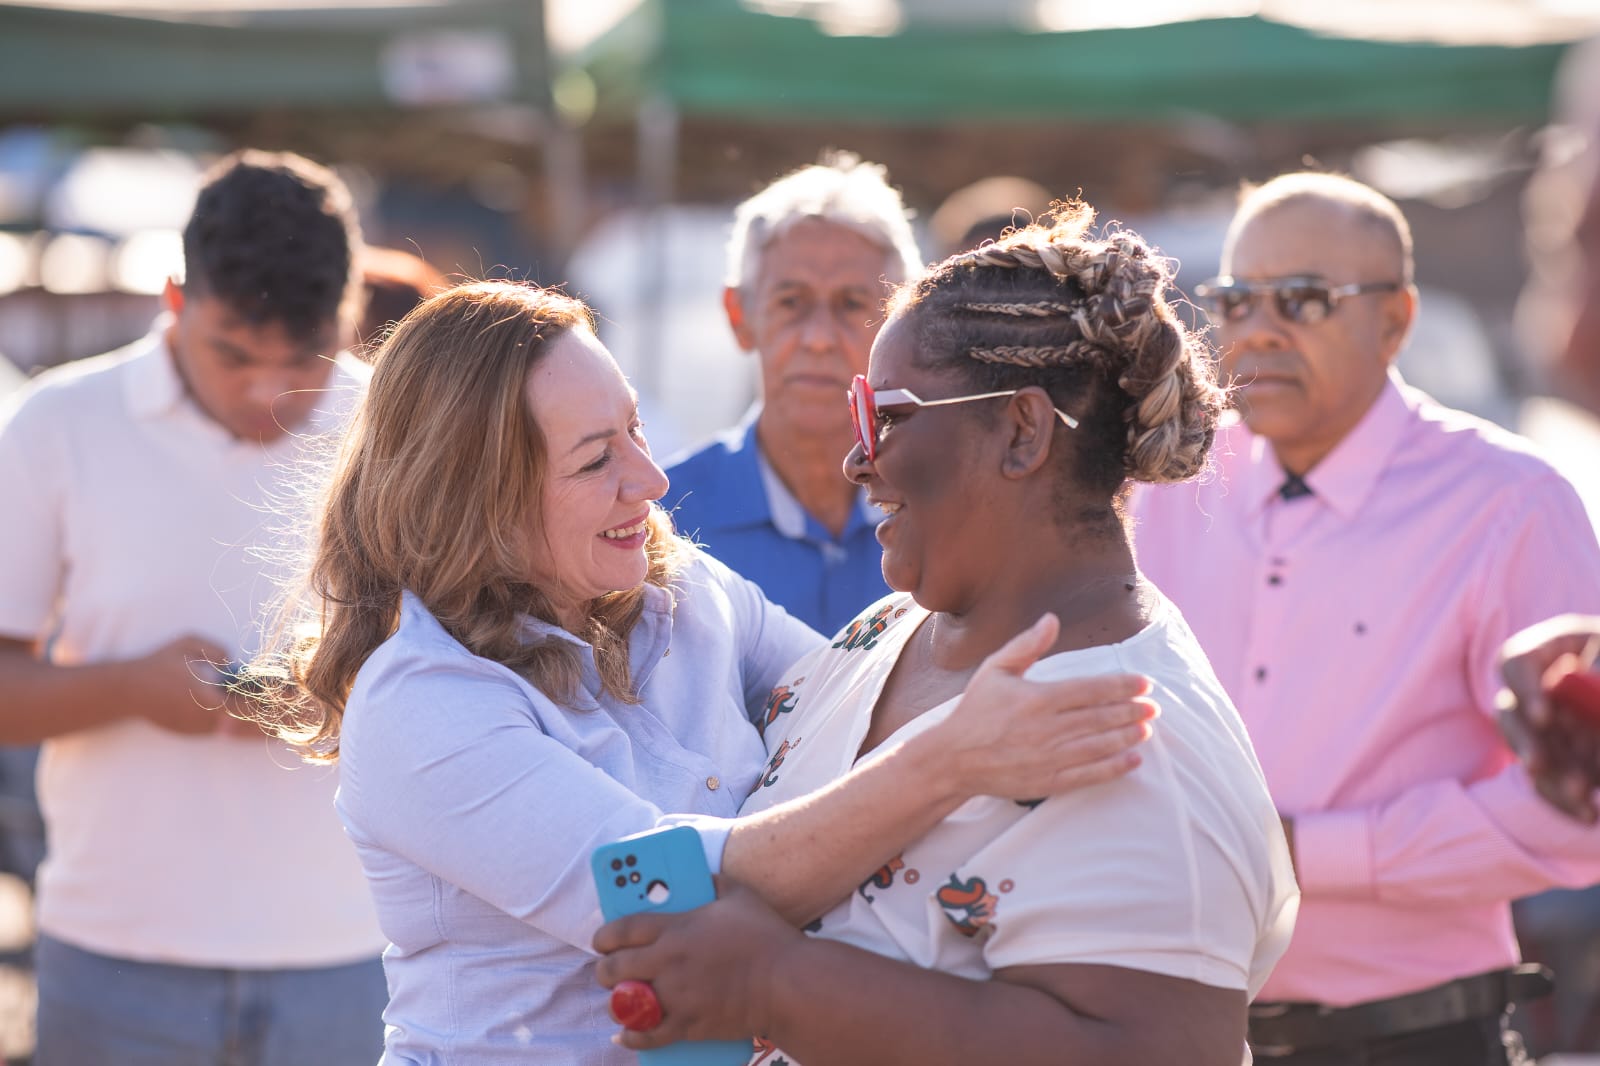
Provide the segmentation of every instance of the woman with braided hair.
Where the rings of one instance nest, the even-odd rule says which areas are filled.
[[[758,732],[784,705],[768,695],[794,661],[826,640],[765,599],[757,588],[676,534],[658,501],[669,485],[650,453],[633,393],[578,299],[506,280],[461,284],[424,301],[389,332],[316,507],[305,572],[286,595],[277,648],[263,656],[255,676],[281,679],[261,717],[317,761],[338,764],[337,812],[363,866],[388,946],[384,1065],[635,1066],[638,1056],[614,1046],[589,944],[601,920],[589,859],[596,846],[659,826],[692,825],[709,867],[735,878],[798,926],[849,895],[892,852],[974,795],[1055,795],[1131,770],[1154,710],[1133,674],[1042,683],[1019,676],[1052,641],[1053,620],[1042,618],[975,673],[963,706],[941,726],[884,746],[821,793],[738,817],[741,800],[774,772]],[[1011,722],[976,739],[979,724]]]
[[[1171,267],[1130,231],[1091,236],[1092,210],[1066,203],[1051,219],[944,262],[894,297],[865,375],[850,392],[858,436],[844,469],[888,515],[879,528],[890,595],[785,676],[781,704],[767,714],[768,771],[742,810],[757,812],[846,772],[860,757],[941,722],[968,677],[1020,622],[1050,610],[1062,623],[1052,650],[1027,676],[1056,678],[1126,670],[1150,677],[1163,715],[1141,767],[1120,779],[1044,801],[974,798],[906,849],[800,935],[731,883],[716,903],[685,915],[635,915],[601,929],[601,982],[651,981],[665,1013],[656,1027],[617,1038],[641,1050],[677,1040],[763,1034],[755,1063],[1088,1064],[1236,1065],[1245,1059],[1246,1006],[1287,944],[1298,896],[1279,822],[1241,722],[1180,615],[1139,573],[1122,506],[1129,483],[1183,480],[1202,470],[1222,401],[1205,347],[1178,322],[1167,299]]]

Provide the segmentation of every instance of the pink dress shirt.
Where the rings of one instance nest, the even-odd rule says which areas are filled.
[[[1405,993],[1518,961],[1508,901],[1555,886],[1600,881],[1600,835],[1545,806],[1496,732],[1499,646],[1515,630],[1563,611],[1600,612],[1600,546],[1575,490],[1520,438],[1433,402],[1395,376],[1355,430],[1306,477],[1314,494],[1284,501],[1276,492],[1286,476],[1267,443],[1236,423],[1219,433],[1211,471],[1195,483],[1146,489],[1134,497],[1140,569],[1180,607],[1242,715],[1280,812],[1294,819],[1297,872],[1303,895],[1294,938],[1260,998],[1346,1005]]]

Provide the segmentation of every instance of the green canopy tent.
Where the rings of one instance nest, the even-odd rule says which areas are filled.
[[[1293,145],[1293,158],[1360,139],[1539,126],[1546,120],[1553,76],[1567,44],[1469,45],[1337,36],[1258,16],[1206,19],[1126,28],[1041,33],[975,15],[959,23],[911,18],[893,34],[852,36],[828,33],[819,21],[758,0],[642,0],[629,15],[574,59],[567,75],[593,88],[594,127],[633,130],[641,198],[647,204],[671,199],[680,175],[696,183],[698,195],[727,196],[729,187],[707,185],[729,152],[759,164],[784,155],[783,137],[871,143],[871,133],[893,128],[920,139],[927,152],[903,151],[898,172],[909,190],[921,171],[983,164],[1017,167],[1029,149],[1006,144],[995,133],[1028,125],[1033,146],[1052,149],[1068,127],[1094,130],[1093,144],[1073,157],[1070,172],[1084,174],[1105,155],[1116,155],[1124,176],[1172,164],[1171,146],[1180,142],[1190,158],[1233,159],[1248,142],[1239,130],[1274,130],[1278,155]],[[1472,2],[1461,0],[1458,22],[1471,18]]]
[[[0,0],[0,122],[85,125],[105,132],[147,123],[188,123],[223,131],[235,142],[287,147],[385,172],[425,173],[438,184],[458,183],[476,167],[512,162],[525,173],[544,172],[542,194],[529,199],[544,206],[540,237],[557,261],[575,237],[584,182],[574,133],[550,119],[549,66],[542,0],[349,0],[324,6],[278,5],[272,0],[175,0],[133,12],[102,3]]]
[[[804,5],[738,0],[644,0],[630,15],[574,59],[572,76],[593,87],[593,127],[632,131],[640,203],[646,210],[676,198],[682,186],[693,196],[720,199],[748,192],[748,173],[768,175],[799,162],[805,144],[869,145],[907,190],[933,202],[956,183],[995,173],[1069,175],[1079,183],[1116,187],[1126,208],[1159,203],[1158,176],[1174,173],[1178,157],[1223,160],[1222,172],[1256,140],[1272,146],[1253,161],[1239,160],[1220,185],[1264,160],[1411,132],[1455,132],[1544,123],[1553,74],[1566,45],[1546,43],[1517,47],[1388,41],[1336,36],[1261,17],[1213,18],[1131,28],[1038,32],[973,17],[962,24],[916,18],[916,5],[901,0],[908,20],[892,34],[831,35]],[[637,317],[647,338],[664,330],[662,276],[667,267],[663,236],[645,227]]]
[[[1122,29],[1038,33],[1009,26],[913,22],[885,36],[832,36],[811,18],[765,13],[740,0],[647,0],[579,59],[595,84],[601,114],[626,112],[644,98],[665,101],[682,114],[723,115],[765,120],[812,119],[922,123],[994,119],[1157,120],[1201,113],[1232,121],[1405,118],[1543,120],[1553,70],[1564,48],[1558,44],[1507,47],[1368,40],[1333,36],[1258,17],[1219,18]]]
[[[241,10],[225,5],[141,15],[0,2],[0,119],[203,118],[269,108],[313,111],[406,109],[436,105],[542,101],[547,98],[541,8],[524,0],[455,0],[445,3]]]

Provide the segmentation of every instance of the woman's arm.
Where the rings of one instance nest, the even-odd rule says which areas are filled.
[[[1124,775],[1140,763],[1132,748],[1148,736],[1154,705],[1137,699],[1150,688],[1147,679],[1130,675],[1041,683],[1022,680],[1021,674],[1052,647],[1060,625],[1049,615],[985,660],[959,704],[944,721],[899,744],[883,746],[830,786],[737,820],[721,854],[721,870],[753,888],[795,925],[804,925],[847,896],[880,867],[973,796],[993,794],[1021,799],[1059,794]],[[792,676],[796,660],[827,642],[766,599],[759,588],[704,553],[697,560],[728,612],[727,630],[736,635],[746,710],[756,722],[774,687]]]
[[[1024,966],[998,971],[991,981],[974,981],[878,956],[849,945],[794,933],[757,899],[723,880],[723,899],[685,915],[635,915],[604,927],[594,944],[603,953],[597,976],[607,988],[624,979],[649,981],[663,1004],[663,1022],[647,1032],[622,1032],[621,1044],[637,1050],[686,1039],[730,1039],[755,1032],[800,1062],[847,1066],[909,1061],[931,1066],[1002,1062],[1017,1066],[1116,1063],[1120,1066],[1239,1066],[1245,1044],[1246,992],[1115,966],[1072,964]]]
[[[1058,625],[1051,614],[986,659],[969,684],[960,704],[945,720],[903,742],[882,748],[828,787],[738,820],[727,839],[721,870],[754,889],[792,924],[801,925],[830,909],[882,865],[975,795],[998,795],[1019,799],[1055,795],[1122,776],[1140,763],[1134,747],[1148,736],[1155,706],[1139,697],[1150,688],[1147,679],[1130,674],[1032,683],[1021,676],[1055,641]]]
[[[914,839],[937,817],[929,799],[895,793],[896,787],[950,788],[937,778],[942,764],[907,745],[851,775],[860,785],[840,787],[749,819],[687,818],[664,811],[541,730],[530,719],[527,698],[516,682],[496,669],[471,663],[452,670],[426,659],[379,670],[364,698],[380,711],[348,720],[341,762],[341,813],[354,834],[462,887],[507,913],[582,947],[593,936],[596,904],[588,857],[597,845],[668,822],[687,820],[714,831],[731,827],[733,838],[722,853],[737,875],[762,883],[803,922],[847,894],[898,848],[895,833]],[[1002,676],[1001,687],[1044,688]],[[1093,737],[1063,745],[1076,752],[1094,743]],[[1115,773],[1113,766],[1088,767],[1081,774]],[[732,720],[728,728],[749,728]]]

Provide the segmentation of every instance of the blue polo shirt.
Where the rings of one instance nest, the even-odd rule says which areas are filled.
[[[672,512],[678,530],[762,589],[767,598],[819,631],[832,635],[888,591],[881,572],[881,550],[874,533],[881,514],[861,495],[838,539],[803,508],[763,459],[756,438],[756,419],[753,415],[700,449],[668,463],[666,470],[672,486],[661,502]]]

